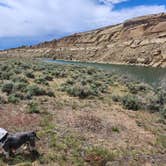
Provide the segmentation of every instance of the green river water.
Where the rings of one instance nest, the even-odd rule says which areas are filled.
[[[133,79],[137,81],[139,81],[144,82],[156,87],[160,85],[161,84],[166,83],[166,68],[157,68],[140,66],[128,65],[107,64],[97,63],[78,62],[73,61],[55,60],[48,59],[44,59],[45,62],[54,63],[65,65],[70,64],[68,65],[86,66],[91,66],[96,68],[114,72],[114,73],[127,75]]]

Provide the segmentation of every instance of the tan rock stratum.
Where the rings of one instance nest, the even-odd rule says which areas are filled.
[[[0,52],[0,56],[6,55],[21,56],[25,56],[48,57],[56,59],[87,61],[110,63],[135,64],[140,65],[144,65],[156,67],[166,67],[166,13],[159,13],[161,14],[150,15],[136,18],[128,20],[121,24],[106,27],[91,31],[81,33],[77,33],[70,36],[65,37],[61,39],[48,42],[42,43],[38,45],[30,47],[24,47],[3,51]]]

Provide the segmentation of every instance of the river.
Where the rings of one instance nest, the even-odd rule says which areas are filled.
[[[45,62],[60,64],[64,65],[68,65],[91,66],[100,69],[106,70],[107,71],[111,71],[118,74],[122,74],[127,75],[133,79],[136,80],[147,83],[151,85],[156,87],[165,82],[166,84],[166,68],[160,68],[148,67],[140,66],[115,64],[111,64],[95,63],[80,62],[72,61],[58,60],[44,59]]]

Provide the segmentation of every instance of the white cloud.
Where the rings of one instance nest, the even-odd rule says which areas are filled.
[[[106,3],[110,3],[115,4],[127,1],[130,1],[128,0],[99,0],[102,2]]]
[[[111,2],[112,5],[101,5],[93,0],[40,0],[0,0],[0,3],[6,4],[6,6],[0,6],[0,19],[1,23],[0,32],[0,37],[28,36],[39,36],[50,34],[62,34],[78,32],[100,27],[117,23],[124,21],[126,19],[146,14],[165,12],[166,10],[165,6],[138,6],[133,8],[123,9],[117,11],[113,9],[113,4],[118,3],[125,0],[106,0]]]

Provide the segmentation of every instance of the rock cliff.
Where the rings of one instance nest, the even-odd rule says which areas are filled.
[[[130,20],[125,21],[124,23],[95,30],[87,32],[74,34],[70,36],[61,39],[43,43],[35,46],[10,50],[2,51],[0,52],[0,56],[5,55],[30,56],[41,56],[48,57],[56,59],[75,60],[84,61],[90,61],[112,63],[116,63],[135,64],[151,66],[158,67],[166,67],[166,13],[159,14],[151,15],[135,18]]]

